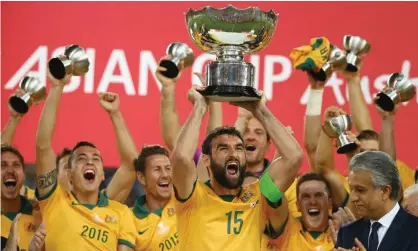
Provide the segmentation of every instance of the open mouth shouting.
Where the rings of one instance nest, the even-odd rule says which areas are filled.
[[[90,183],[93,183],[95,179],[96,174],[95,170],[91,169],[85,169],[83,175],[84,179]]]
[[[164,189],[168,189],[170,184],[170,182],[168,181],[160,181],[158,184],[159,187]]]
[[[4,180],[3,178],[4,189],[6,189],[6,191],[14,191],[16,189],[17,185],[17,181],[16,177],[12,176],[5,176]]]
[[[312,208],[308,210],[308,214],[312,217],[318,217],[320,214],[320,210],[315,208]]]
[[[246,144],[245,146],[245,150],[248,152],[253,152],[257,149],[255,145],[251,144]]]
[[[235,160],[231,161],[228,161],[226,164],[226,169],[228,176],[233,177],[238,177],[239,175],[239,162]]]

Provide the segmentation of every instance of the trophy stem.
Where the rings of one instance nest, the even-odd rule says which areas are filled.
[[[216,61],[221,62],[241,62],[244,60],[244,56],[246,51],[245,49],[239,46],[235,46],[229,45],[227,46],[221,46],[217,52],[217,57]]]

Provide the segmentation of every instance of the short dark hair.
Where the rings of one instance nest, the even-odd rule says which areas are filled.
[[[358,140],[372,140],[379,141],[379,135],[376,131],[372,130],[363,130],[361,131],[360,131],[357,137]]]
[[[59,152],[56,158],[56,166],[58,173],[59,171],[59,163],[61,159],[67,156],[71,155],[72,152],[71,149],[67,148],[65,148],[60,152]]]
[[[21,163],[21,164],[24,168],[24,159],[22,155],[17,148],[14,147],[10,145],[4,144],[2,144],[1,147],[1,154],[8,152],[15,154],[18,158]]]
[[[168,157],[169,159],[169,154],[167,149],[159,145],[144,145],[140,153],[137,158],[134,159],[134,164],[136,171],[145,174],[145,163],[147,158],[154,155],[164,155]]]
[[[377,188],[381,188],[388,185],[391,186],[392,190],[389,196],[391,200],[396,201],[401,188],[401,183],[398,169],[397,169],[395,161],[386,153],[381,151],[367,151],[355,155],[350,161],[349,166],[350,171],[367,171],[371,173],[374,187]]]
[[[324,177],[317,173],[313,172],[309,172],[304,174],[298,178],[297,183],[296,189],[297,197],[299,196],[300,188],[301,184],[308,181],[319,181],[324,183],[326,187],[327,192],[329,196],[329,198],[332,198],[331,189],[330,190],[330,185],[326,179]]]
[[[81,147],[88,146],[86,147],[91,147],[97,149],[97,148],[93,143],[86,141],[81,141],[79,142],[75,145],[71,151],[70,158],[69,156],[68,163],[68,168],[71,168],[72,167],[71,163],[73,158],[73,154],[75,151],[76,150]]]
[[[202,153],[207,155],[211,155],[212,143],[213,139],[221,135],[226,135],[237,136],[243,142],[244,142],[243,138],[240,132],[235,127],[231,126],[223,126],[221,127],[215,128],[214,130],[207,135],[202,145]]]

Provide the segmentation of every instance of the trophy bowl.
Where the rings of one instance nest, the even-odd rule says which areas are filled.
[[[345,132],[352,130],[352,120],[350,115],[342,115],[335,117],[324,123],[322,130],[331,138],[336,138],[337,152],[338,154],[342,154],[349,153],[353,151],[357,148],[357,143],[350,141],[350,140]]]
[[[395,109],[395,106],[403,102],[409,101],[415,96],[416,92],[416,88],[409,79],[402,74],[396,73],[392,73],[387,82],[387,87],[376,95],[380,98],[375,100],[375,103],[381,108],[386,111],[391,112]]]
[[[186,22],[189,34],[196,46],[202,51],[216,55],[216,61],[209,63],[206,69],[207,88],[200,93],[212,101],[227,102],[254,101],[262,99],[260,93],[254,88],[255,70],[253,65],[244,61],[244,55],[258,52],[265,48],[271,40],[273,36],[277,22],[278,16],[272,10],[265,12],[255,7],[251,7],[244,9],[238,9],[230,5],[226,7],[219,9],[206,6],[199,10],[194,10],[190,9],[186,14]]]
[[[46,92],[46,87],[38,78],[26,76],[21,81],[19,85],[20,90],[21,88],[25,92],[21,97],[15,96],[10,97],[9,103],[13,109],[17,112],[21,114],[26,114],[33,103],[41,101],[46,98],[47,93]]]
[[[184,69],[192,65],[194,61],[194,57],[193,50],[187,46],[188,45],[183,43],[177,42],[169,44],[166,50],[166,54],[172,57],[169,61],[168,59],[160,61],[160,66],[168,69],[161,74],[168,78],[176,78],[180,72],[180,68],[179,67],[181,62],[184,62]]]
[[[88,72],[90,63],[87,55],[84,49],[78,45],[75,44],[65,47],[64,57],[56,57],[51,59],[48,63],[49,69],[54,78],[59,79],[63,79],[66,75],[71,73],[75,76],[83,76]]]

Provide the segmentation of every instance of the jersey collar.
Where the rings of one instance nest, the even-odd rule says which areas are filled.
[[[302,217],[298,217],[297,219],[299,220],[302,226],[304,232],[308,232],[314,239],[316,239],[322,235],[323,233],[327,232],[328,228],[328,225],[323,232],[319,231],[307,231],[307,229],[306,229],[304,224],[303,221]],[[330,216],[329,219],[332,219]]]
[[[28,215],[32,215],[32,206],[30,202],[26,197],[19,195],[20,196],[21,206],[19,211],[17,212],[11,212],[1,213],[4,215],[9,219],[12,221],[13,221],[17,214],[20,213]]]
[[[105,193],[99,192],[99,197],[98,201],[96,205],[90,204],[82,204],[77,201],[73,193],[71,193],[73,198],[72,205],[81,205],[86,207],[91,210],[95,207],[97,206],[100,207],[104,207],[108,206],[109,202],[109,201]]]
[[[133,210],[134,213],[137,218],[142,219],[146,217],[150,214],[149,210],[144,207],[144,205],[146,201],[146,197],[147,196],[143,195],[139,197],[138,197],[135,203]],[[163,208],[160,208],[158,209],[151,213],[153,213],[161,217]]]

